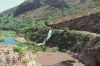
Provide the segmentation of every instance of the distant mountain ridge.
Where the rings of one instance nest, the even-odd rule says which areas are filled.
[[[23,3],[16,7],[5,12],[6,14],[14,16],[21,16],[21,15],[26,13],[27,12],[33,11],[44,6],[44,7],[48,5],[50,6],[47,8],[53,8],[51,7],[58,8],[60,9],[66,7],[64,8],[78,7],[87,7],[88,5],[97,1],[100,1],[98,0],[27,0],[23,2]],[[28,15],[30,15],[29,13]]]

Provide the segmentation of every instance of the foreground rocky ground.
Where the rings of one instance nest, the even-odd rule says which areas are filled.
[[[84,66],[84,65],[83,63],[88,64],[90,65],[88,66],[99,66],[100,58],[100,51],[99,46],[100,48],[100,42],[97,42],[94,47],[90,48],[93,49],[95,48],[95,50],[91,50],[87,48],[88,49],[84,48],[82,49],[80,53],[74,53],[70,51],[65,52],[67,53],[57,52],[43,52],[39,53],[39,54],[36,58],[36,55],[30,51],[27,51],[23,53],[15,52],[14,50],[15,46],[9,45],[10,46],[5,45],[1,45],[0,48],[0,66],[40,66],[44,65],[45,66],[49,66],[47,65],[52,66],[56,66],[55,64],[65,61],[72,62],[71,64],[74,66]],[[84,62],[82,63],[80,62]],[[42,65],[40,65],[41,63]],[[80,60],[77,60],[78,59]]]
[[[0,66],[6,65],[7,66],[35,66],[36,62],[35,64],[35,55],[32,54],[32,52],[28,51],[23,54],[21,54],[17,52],[16,52],[12,49],[14,49],[14,46],[8,46],[4,45],[6,46],[2,45],[4,46],[0,46],[0,59],[2,60],[2,64],[0,61],[1,65]]]
[[[73,61],[75,62],[71,64],[73,64],[73,66],[78,66],[76,65],[80,66],[84,66],[85,65],[80,62],[78,62],[80,61],[74,58],[70,56],[72,55],[66,54],[68,53],[56,52],[42,52],[36,57],[37,56],[30,51],[27,51],[23,53],[15,52],[14,50],[15,46],[11,46],[3,45],[1,46],[0,47],[0,66],[43,66],[42,65],[47,66],[50,65],[51,66],[55,65],[56,66],[55,64],[65,61],[70,61],[68,60]],[[43,64],[41,65],[39,64]]]

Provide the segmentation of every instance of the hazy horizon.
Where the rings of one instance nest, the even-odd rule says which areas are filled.
[[[19,5],[20,4],[26,0],[0,0],[0,12],[2,12],[6,10],[14,7]]]

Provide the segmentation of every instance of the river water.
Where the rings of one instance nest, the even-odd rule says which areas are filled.
[[[19,41],[18,43],[15,39],[15,37],[7,37],[3,40],[5,41],[1,43],[7,45],[15,45],[19,43]]]
[[[0,30],[0,36],[3,37],[3,41],[1,42],[0,43],[0,44],[7,45],[15,45],[19,43],[19,42],[16,41],[15,38],[16,33],[14,31],[10,31]],[[1,39],[2,39],[2,38],[1,37]]]

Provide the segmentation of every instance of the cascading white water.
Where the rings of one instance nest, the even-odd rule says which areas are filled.
[[[52,35],[53,31],[54,30],[49,30],[48,34],[46,39],[44,39],[43,43],[39,43],[38,45],[45,45],[46,41],[50,39]]]

